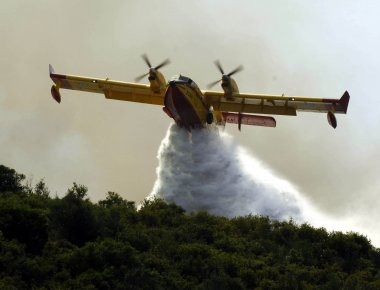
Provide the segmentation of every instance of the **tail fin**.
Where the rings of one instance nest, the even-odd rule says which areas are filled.
[[[343,107],[344,112],[346,115],[347,111],[350,98],[350,96],[348,92],[349,91],[345,91],[345,92],[342,97],[341,96],[339,103],[340,101],[340,103]]]
[[[49,72],[50,76],[52,74],[54,74],[54,69],[52,65],[50,63],[49,65]]]

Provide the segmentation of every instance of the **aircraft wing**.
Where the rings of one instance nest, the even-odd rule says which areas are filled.
[[[149,85],[117,81],[106,79],[102,79],[78,76],[70,75],[64,75],[55,73],[51,65],[49,65],[49,70],[50,76],[54,83],[51,92],[54,98],[58,103],[62,100],[58,89],[69,89],[104,94],[107,99],[111,99],[159,105],[164,105],[164,95],[161,93],[155,93],[151,90]]]
[[[287,115],[291,115],[296,116],[298,110],[299,111],[333,113],[331,114],[338,113],[346,114],[350,97],[348,92],[346,91],[340,99],[331,99],[313,98],[279,95],[246,94],[238,93],[233,93],[230,98],[226,98],[223,92],[207,91],[202,91],[209,105],[213,106],[214,109],[224,112],[253,113],[264,114]]]

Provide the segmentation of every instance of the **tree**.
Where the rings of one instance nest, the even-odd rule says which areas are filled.
[[[21,183],[24,176],[2,165],[1,170],[2,189],[6,188],[7,194],[0,194],[0,289],[175,289],[376,289],[380,289],[380,249],[374,248],[366,237],[356,233],[327,232],[324,228],[317,229],[307,224],[299,225],[291,221],[278,222],[267,217],[253,216],[230,218],[214,216],[206,212],[188,213],[175,204],[169,204],[162,199],[146,200],[140,209],[114,192],[109,192],[105,200],[95,203],[87,198],[87,187],[74,183],[63,198],[50,198],[43,179],[33,187]]]
[[[21,183],[25,178],[25,175],[21,174],[19,174],[13,169],[7,167],[3,165],[0,165],[0,192],[20,192],[24,189]]]
[[[33,208],[27,204],[21,198],[17,197],[12,197],[2,201],[0,205],[0,230],[4,235],[4,237],[10,240],[15,239],[26,246],[26,252],[40,253],[48,238],[48,221],[45,212],[39,209]]]
[[[35,186],[34,193],[38,195],[46,198],[48,197],[50,192],[48,188],[47,188],[45,183],[43,179],[41,179]]]
[[[105,200],[103,200],[99,201],[99,205],[109,208],[116,205],[129,205],[134,206],[134,202],[129,202],[123,199],[118,193],[109,191]]]
[[[78,184],[75,181],[72,188],[69,188],[65,197],[65,198],[72,199],[83,200],[84,198],[87,194],[88,189],[86,186]]]
[[[61,199],[56,198],[51,206],[50,217],[51,221],[55,226],[56,233],[58,237],[66,239],[75,245],[82,246],[87,242],[95,239],[98,231],[94,213],[95,211],[95,207],[89,200],[84,198],[87,194],[87,187],[78,184],[74,182],[72,188],[69,188],[65,197]]]

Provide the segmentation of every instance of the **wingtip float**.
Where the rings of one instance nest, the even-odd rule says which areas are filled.
[[[219,61],[214,62],[222,75],[220,79],[210,84],[208,88],[220,82],[223,91],[200,90],[196,83],[191,79],[182,75],[174,76],[168,83],[159,69],[170,63],[168,58],[157,66],[153,66],[145,53],[142,57],[149,68],[148,72],[136,78],[137,82],[147,76],[150,84],[131,83],[112,80],[78,76],[57,74],[49,63],[49,74],[54,83],[51,89],[51,94],[55,101],[61,102],[60,88],[104,94],[107,99],[136,102],[163,106],[163,111],[179,125],[185,127],[189,130],[193,128],[203,128],[213,124],[224,126],[227,123],[237,124],[240,131],[242,125],[249,125],[269,127],[276,127],[276,121],[273,117],[261,116],[266,114],[296,116],[298,111],[326,113],[328,122],[334,129],[338,126],[335,114],[346,114],[350,97],[347,90],[340,99],[331,99],[300,97],[280,95],[269,95],[245,93],[240,93],[237,84],[232,75],[242,70],[241,65],[226,75]]]
[[[333,104],[331,108],[327,113],[327,118],[329,125],[335,129],[337,126],[337,120],[335,116],[335,114],[337,107],[339,107],[339,111],[338,112],[346,114],[347,112],[349,102],[350,98],[348,91],[345,91],[345,92],[342,97],[337,101],[339,102],[334,102],[337,100],[325,99],[324,100],[325,102]]]

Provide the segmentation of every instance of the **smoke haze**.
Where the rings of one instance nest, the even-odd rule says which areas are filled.
[[[380,244],[380,232],[376,222],[380,217],[380,182],[378,177],[380,172],[380,99],[378,95],[380,74],[380,17],[380,2],[373,0],[338,0],[334,1],[276,0],[218,0],[191,1],[185,5],[178,0],[156,1],[115,0],[110,3],[98,0],[66,1],[34,0],[6,0],[1,2],[0,19],[0,162],[28,176],[33,173],[35,180],[43,178],[53,193],[62,196],[74,181],[88,186],[90,199],[96,201],[103,198],[108,190],[120,193],[126,199],[140,202],[149,194],[156,179],[157,150],[170,122],[159,107],[133,103],[106,100],[102,95],[62,90],[62,102],[60,106],[51,99],[50,90],[52,83],[48,75],[48,63],[52,64],[58,73],[80,75],[131,81],[147,69],[139,55],[146,52],[154,65],[169,57],[172,63],[161,71],[167,79],[176,74],[188,75],[202,88],[220,76],[212,61],[219,59],[227,72],[242,63],[245,69],[235,77],[241,92],[296,95],[326,98],[339,98],[347,88],[351,96],[347,115],[338,115],[338,129],[331,130],[324,114],[300,114],[296,117],[276,117],[277,129],[245,127],[240,134],[235,126],[227,126],[226,130],[238,144],[269,166],[279,179],[288,181],[315,207],[333,217],[327,221],[341,219]],[[252,158],[242,157],[241,163],[248,166]],[[249,174],[256,174],[253,168],[247,170]]]

